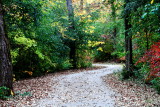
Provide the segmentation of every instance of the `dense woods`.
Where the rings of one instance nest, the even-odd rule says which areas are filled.
[[[160,2],[157,0],[84,0],[19,0],[0,0],[0,67],[0,95],[1,93],[1,89],[8,89],[12,90],[12,82],[24,78],[40,76],[48,73],[52,73],[67,69],[91,67],[93,62],[103,61],[104,62],[108,61],[121,62],[125,62],[125,68],[122,73],[123,79],[130,78],[140,78],[146,83],[151,83],[160,93]],[[8,91],[7,94],[13,94],[12,91]]]

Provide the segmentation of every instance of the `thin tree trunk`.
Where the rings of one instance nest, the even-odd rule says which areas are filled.
[[[116,10],[114,2],[115,3],[114,1],[116,0],[111,0],[110,2],[112,11],[111,16],[112,14],[112,19],[115,24],[116,21]],[[117,30],[116,26],[114,26],[113,32],[113,36],[115,40],[117,34]]]
[[[129,31],[131,27],[131,24],[129,22],[129,14],[131,13],[127,13],[126,17],[125,15],[125,21],[124,19],[125,23],[125,40],[126,54],[126,71],[130,73],[129,74],[128,76],[132,76],[133,72],[132,74],[132,67],[133,63],[132,58],[132,37],[133,36],[129,35]],[[125,0],[126,5],[129,1],[130,0]]]
[[[72,0],[66,0],[68,12],[69,24],[68,31],[69,29],[70,35],[71,37],[75,32],[74,18],[74,14],[72,4]],[[69,40],[70,53],[70,57],[73,68],[76,68],[77,67],[76,52],[76,40]]]
[[[149,49],[149,37],[147,31],[146,33],[146,44],[147,52]]]
[[[80,0],[80,10],[82,11],[84,7],[83,8],[84,4],[83,6],[84,1],[83,3],[84,0]]]
[[[69,21],[69,30],[73,31],[75,29],[74,22],[74,14],[72,4],[72,0],[66,0],[67,4],[68,13]]]
[[[111,11],[112,20],[114,24],[112,32],[112,36],[113,40],[114,44],[113,42],[114,46],[114,51],[115,49],[116,44],[117,46],[116,39],[117,35],[117,31],[116,18],[116,13],[115,0],[109,0],[109,4],[110,2],[112,13]],[[118,59],[116,58],[118,57],[114,57],[114,60]]]
[[[5,86],[7,87],[11,90],[13,90],[12,81],[13,83],[12,65],[11,61],[10,52],[9,41],[5,30],[4,15],[4,13],[2,5],[2,1],[0,0],[0,88],[1,86]],[[11,91],[10,90],[8,94],[10,94]]]

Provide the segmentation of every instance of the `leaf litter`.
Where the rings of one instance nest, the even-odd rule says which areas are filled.
[[[116,107],[160,107],[160,96],[154,89],[143,83],[139,83],[134,80],[127,80],[123,81],[119,79],[118,75],[114,74],[110,74],[103,77],[103,79],[106,83],[106,84],[110,86],[110,88],[114,90],[118,94],[114,96],[116,100],[115,99]]]

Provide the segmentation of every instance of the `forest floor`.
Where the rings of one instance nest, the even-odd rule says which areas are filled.
[[[158,94],[157,93],[155,89],[151,88],[152,87],[148,85],[143,82],[143,81],[135,79],[131,78],[133,79],[125,80],[123,81],[119,79],[119,73],[115,74],[110,74],[103,77],[103,79],[106,83],[115,93],[119,93],[121,95],[119,96],[115,95],[116,100],[115,101],[116,107],[160,107],[160,95]]]
[[[7,101],[0,100],[0,107],[128,107],[140,107],[145,106],[147,107],[154,106],[158,107],[160,103],[158,99],[160,98],[158,94],[152,89],[147,87],[139,86],[138,87],[137,83],[124,81],[120,81],[117,76],[114,72],[120,71],[123,67],[123,65],[118,64],[94,64],[94,66],[100,66],[93,69],[68,70],[52,74],[48,74],[44,76],[36,78],[18,81],[14,83],[14,91],[18,94],[13,98],[8,99]]]

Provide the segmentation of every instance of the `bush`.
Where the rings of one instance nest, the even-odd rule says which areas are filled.
[[[136,65],[140,63],[141,63],[145,64],[143,65],[147,67],[144,68],[148,68],[149,66],[148,74],[146,71],[146,82],[150,81],[151,79],[152,81],[152,78],[160,77],[160,41],[158,42],[157,42],[151,46],[151,49],[150,49],[145,53],[143,57],[140,58],[136,64]]]
[[[102,41],[100,42],[99,43],[101,44],[98,44],[97,49],[96,55],[95,56],[95,60],[98,61],[107,61],[113,59],[112,53],[114,49],[113,48],[113,40],[107,35],[101,35],[101,37]]]
[[[134,74],[131,70],[131,72],[126,70],[124,66],[120,76],[120,79],[123,80],[129,79],[130,77],[134,75]]]
[[[0,88],[0,99],[7,99],[8,98],[8,94],[9,88],[8,88],[4,86],[3,86],[1,87]]]
[[[156,89],[159,94],[160,94],[160,77],[156,77],[158,78],[154,78],[151,82],[152,83],[154,88]]]

